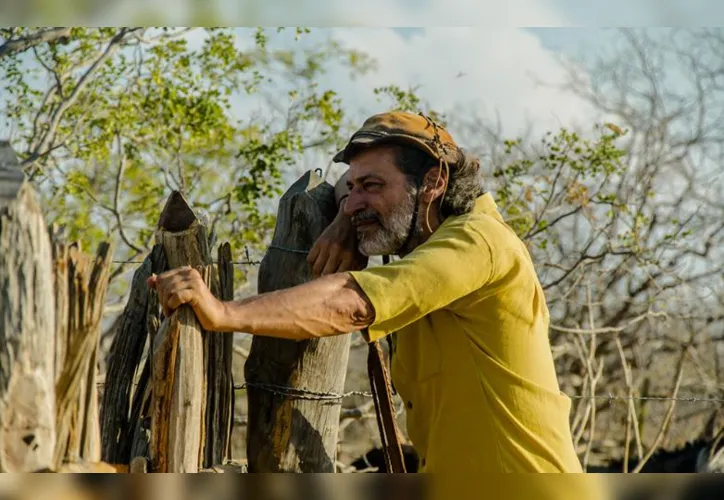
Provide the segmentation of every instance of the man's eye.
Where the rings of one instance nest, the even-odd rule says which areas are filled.
[[[377,182],[368,182],[364,184],[365,189],[374,188],[382,186],[382,184]]]

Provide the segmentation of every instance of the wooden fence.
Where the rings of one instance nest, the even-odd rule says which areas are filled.
[[[204,331],[189,306],[182,306],[168,318],[162,316],[155,291],[148,288],[146,281],[151,274],[186,265],[198,267],[213,293],[224,301],[234,298],[232,252],[229,243],[220,244],[213,254],[206,228],[182,194],[174,191],[167,200],[158,223],[154,247],[134,272],[129,297],[110,349],[104,385],[98,384],[99,335],[113,253],[112,245],[104,242],[91,254],[76,243],[63,241],[57,227],[47,227],[32,186],[26,180],[10,144],[0,142],[0,471],[71,471],[96,470],[146,472],[190,472],[243,469],[233,466],[230,443],[235,400],[232,366],[233,335]],[[343,390],[349,349],[349,335],[329,339],[298,342],[255,337],[245,368],[249,410],[247,448],[248,472],[334,472],[340,404],[295,397],[295,389],[336,393]],[[312,279],[305,253],[336,214],[332,187],[312,172],[305,173],[281,199],[274,239],[260,267],[259,292],[265,292],[299,284]],[[273,387],[286,387],[282,394]]]

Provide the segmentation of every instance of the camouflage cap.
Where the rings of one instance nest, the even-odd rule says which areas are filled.
[[[362,127],[353,134],[345,148],[336,154],[333,159],[334,162],[349,163],[350,157],[361,148],[386,143],[403,144],[421,149],[436,159],[450,161],[452,155],[458,148],[449,133],[431,119],[422,114],[394,111],[375,115],[369,118],[363,123]]]

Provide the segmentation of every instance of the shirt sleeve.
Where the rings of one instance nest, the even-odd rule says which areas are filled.
[[[389,264],[350,273],[373,305],[376,317],[368,329],[368,341],[375,341],[414,322],[432,312],[443,308],[487,284],[493,274],[493,256],[489,245],[479,230],[467,223],[444,224],[425,242],[404,258]]]

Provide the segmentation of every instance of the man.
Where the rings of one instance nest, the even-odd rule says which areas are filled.
[[[548,338],[548,313],[545,298],[526,247],[503,221],[490,194],[482,194],[479,162],[463,153],[444,129],[422,115],[396,112],[371,116],[334,159],[350,166],[337,189],[341,212],[314,247],[308,260],[321,277],[303,285],[235,302],[219,302],[206,288],[198,272],[189,268],[170,271],[150,280],[167,312],[185,303],[192,305],[204,329],[247,333],[299,340],[342,334],[368,328],[370,341],[397,331],[396,351],[391,372],[396,388],[407,404],[408,433],[420,455],[421,471],[477,475],[486,472],[581,472],[581,467],[573,447],[569,425],[570,401],[559,390]],[[361,270],[368,255],[397,255],[402,258],[386,265]]]

